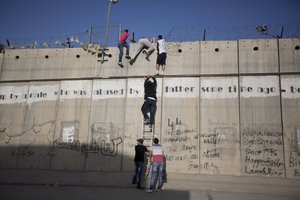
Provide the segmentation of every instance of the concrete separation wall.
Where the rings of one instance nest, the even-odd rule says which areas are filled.
[[[157,76],[157,107],[155,125],[155,135],[164,147],[168,173],[273,177],[284,178],[300,178],[300,172],[300,107],[299,102],[300,87],[298,39],[282,39],[278,40],[252,40],[168,43],[168,55],[165,76]],[[98,55],[81,49],[61,49],[7,50],[1,65],[0,100],[0,169],[33,169],[49,171],[65,171],[133,173],[134,167],[133,156],[137,138],[142,137],[142,115],[140,110],[144,100],[144,77],[155,72],[155,52],[147,62],[142,53],[133,66],[123,57],[124,68],[118,67],[118,48],[109,48],[110,57],[104,57],[109,60],[102,63]],[[131,45],[131,54],[135,49],[135,45]]]

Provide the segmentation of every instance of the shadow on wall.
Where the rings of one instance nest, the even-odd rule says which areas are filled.
[[[52,146],[41,146],[21,145],[1,144],[0,151],[0,183],[48,184],[77,185],[117,186],[131,186],[132,177],[134,172],[134,163],[132,157],[124,156],[120,151],[122,147],[118,146],[122,141],[120,138],[117,143],[112,143],[112,147],[93,144],[82,144],[78,141],[76,141],[69,143],[54,141]],[[124,171],[123,163],[128,163],[131,165],[126,168],[129,171]]]

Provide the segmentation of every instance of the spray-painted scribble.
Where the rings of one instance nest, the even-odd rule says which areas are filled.
[[[0,130],[0,135],[3,135],[0,137],[0,141],[2,141],[6,144],[8,145],[12,139],[13,138],[22,137],[20,136],[27,135],[31,134],[29,135],[33,138],[27,144],[23,144],[21,143],[18,153],[12,153],[15,154],[19,154],[25,156],[31,156],[35,155],[35,152],[31,149],[32,147],[36,142],[37,137],[42,133],[42,129],[45,128],[47,129],[47,139],[50,145],[52,143],[48,136],[52,132],[55,125],[55,121],[54,120],[50,120],[42,123],[36,123],[36,122],[35,118],[34,118],[31,126],[28,128],[19,133],[15,134],[10,133],[10,131],[9,127],[4,128]],[[29,136],[26,138],[30,138]]]

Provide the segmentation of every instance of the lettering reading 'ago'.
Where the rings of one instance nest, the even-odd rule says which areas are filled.
[[[186,93],[190,92],[194,92],[195,87],[191,87],[179,86],[169,87],[171,86],[166,86],[166,93],[177,93],[186,92]]]

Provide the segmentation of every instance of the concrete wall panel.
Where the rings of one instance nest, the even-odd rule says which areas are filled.
[[[30,78],[33,79],[51,79],[60,78],[62,73],[64,57],[64,49],[35,49],[36,53],[35,58],[33,58],[35,61],[34,68],[35,69],[31,71],[31,75]]]
[[[62,81],[61,83],[57,117],[55,133],[54,139],[53,156],[51,163],[51,167],[54,169],[83,170],[85,169],[85,159],[87,148],[88,140],[89,122],[91,101],[92,85],[92,81],[87,81]]]
[[[282,112],[283,122],[284,144],[285,159],[286,173],[286,178],[300,178],[300,119],[300,75],[289,75],[291,76],[285,75],[287,76],[282,76],[281,80],[282,92]]]
[[[0,150],[0,168],[16,168],[17,163],[17,157],[19,154],[18,148],[20,141],[20,137],[25,134],[27,134],[27,131],[23,129],[24,122],[26,113],[27,107],[26,99],[28,90],[28,83],[21,82],[19,83],[1,83],[0,86]]]
[[[121,68],[118,64],[119,53],[119,49],[115,47],[111,47],[106,53],[112,56],[111,57],[107,56],[103,57],[105,58],[103,59],[108,60],[102,63],[102,57],[98,58],[99,62],[98,63],[99,68],[97,70],[97,76],[103,77],[105,78],[110,77],[127,76],[129,65],[128,61],[125,57],[125,47],[124,49],[123,62],[124,68]]]
[[[109,171],[121,171],[123,150],[124,121],[126,89],[126,79],[120,79],[114,80],[94,80],[93,84],[92,103],[90,122],[90,133],[89,137],[90,147],[90,152],[87,157],[86,170]]]
[[[231,77],[225,78],[221,77],[219,78],[201,78],[200,93],[201,100],[200,101],[200,151],[201,173],[206,174],[217,174],[236,175],[240,175],[240,146],[239,123],[239,107],[238,84],[238,77]]]
[[[166,43],[167,49],[167,57],[165,74],[168,75],[176,75],[180,74],[184,75],[189,74],[199,74],[200,70],[200,43],[198,42],[169,42],[171,43]]]
[[[2,69],[1,80],[26,80],[30,79],[32,71],[30,70],[34,69],[35,63],[34,56],[35,58],[35,50],[29,49],[16,49],[12,50],[6,50],[4,56],[4,60]]]
[[[241,139],[241,156],[242,174],[247,175],[283,177],[285,173],[283,150],[283,140],[281,120],[279,88],[279,81],[277,76],[257,76],[253,77],[241,77],[240,82],[241,91],[240,96],[240,105]]]
[[[254,40],[246,39],[248,40],[239,40],[239,72],[242,73],[265,73],[278,72],[278,55],[277,40],[273,39],[267,40],[258,39]]]
[[[237,73],[238,71],[237,45],[237,41],[206,41],[200,43],[200,49],[201,47],[200,56],[200,60],[201,64],[200,73],[203,74],[220,74]]]
[[[297,39],[279,39],[279,47],[280,65],[280,71],[283,72],[300,72],[300,40],[299,38]]]
[[[199,78],[165,78],[163,83],[162,122],[162,132],[161,143],[165,151],[166,162],[167,168],[167,172],[192,173],[199,173],[199,141],[198,134],[199,110],[198,112],[199,104]]]
[[[27,99],[28,109],[26,115],[23,129],[25,133],[20,136],[20,140],[18,160],[18,168],[27,168],[46,169],[50,169],[50,158],[52,148],[55,126],[57,111],[56,107],[57,105],[59,86],[60,88],[60,82],[31,82],[27,95]]]
[[[72,49],[70,48],[66,48],[64,52],[64,59],[61,77],[64,78],[68,78],[89,77],[95,77],[98,69],[97,68],[98,64],[97,63],[97,59],[98,59],[97,55],[90,52],[86,51],[82,48],[76,48]]]

